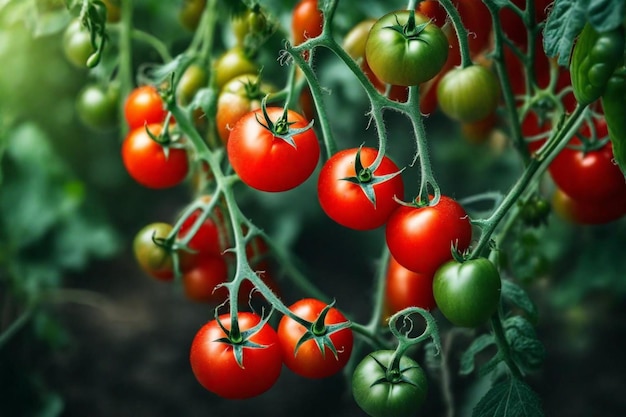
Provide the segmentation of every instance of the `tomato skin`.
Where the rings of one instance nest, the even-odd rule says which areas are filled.
[[[198,90],[199,90],[207,84],[208,76],[206,69],[200,65],[192,62],[185,70],[178,83],[176,93],[178,101],[185,106],[189,104],[193,99]]]
[[[410,307],[419,307],[429,311],[436,308],[436,304],[433,293],[432,287],[433,277],[428,275],[412,272],[401,265],[392,257],[390,257],[386,278],[386,283],[385,306],[386,316],[390,316],[401,310]]]
[[[95,52],[95,50],[91,42],[91,36],[89,31],[83,27],[80,20],[77,18],[71,21],[64,33],[62,43],[64,53],[69,62],[74,66],[78,68],[87,68],[87,61],[91,55]]]
[[[325,347],[324,357],[314,340],[308,340],[299,346],[298,351],[294,354],[296,345],[306,331],[305,327],[286,315],[281,318],[277,331],[284,363],[290,370],[299,375],[308,378],[316,379],[328,377],[340,371],[347,363],[351,355],[353,344],[353,337],[352,330],[348,328],[334,332],[329,337],[337,352],[337,359],[328,347]],[[296,315],[310,322],[314,322],[322,311],[327,305],[320,300],[309,298],[305,298],[291,305],[288,309]],[[325,325],[337,324],[349,321],[338,309],[331,307],[324,320]]]
[[[220,232],[218,224],[210,214],[204,221],[195,234],[189,241],[188,245],[191,250],[201,253],[220,255],[227,248],[222,248],[220,240]],[[183,222],[179,229],[178,236],[179,240],[184,239],[191,230],[201,213],[201,210],[196,210],[189,215]]]
[[[554,212],[562,218],[574,224],[587,225],[592,225],[605,224],[619,219],[626,215],[626,194],[620,194],[607,199],[599,200],[593,200],[589,199],[579,200],[574,199],[557,187],[552,197],[552,205]]]
[[[190,361],[192,370],[199,383],[208,390],[224,398],[231,399],[243,399],[257,396],[270,389],[279,377],[282,366],[281,353],[276,332],[269,324],[265,323],[259,331],[250,337],[248,341],[264,346],[260,348],[251,348],[243,347],[243,367],[240,367],[236,361],[232,346],[218,340],[227,336],[219,326],[216,320],[212,320],[199,329],[193,340],[190,352]],[[262,321],[258,315],[247,312],[240,312],[237,316],[239,327],[242,332],[252,328]],[[229,331],[231,326],[229,313],[218,317],[224,327]]]
[[[218,288],[216,291],[216,286],[227,281],[229,276],[229,272],[227,263],[225,259],[218,255],[204,253],[196,259],[194,266],[184,272],[182,279],[184,292],[187,298],[193,301],[207,303],[218,303],[224,301],[228,295],[227,289]]]
[[[483,143],[488,140],[497,123],[497,116],[496,112],[493,112],[483,119],[467,123],[462,123],[461,128],[462,135],[469,143],[476,144]]]
[[[148,188],[159,189],[172,187],[179,184],[186,178],[188,171],[188,161],[186,149],[177,148],[169,148],[167,156],[163,147],[148,135],[146,128],[157,137],[161,132],[163,127],[159,124],[152,124],[145,127],[140,127],[129,132],[122,145],[122,157],[125,168],[132,178],[140,184]]]
[[[216,121],[218,134],[223,143],[226,144],[231,130],[240,118],[249,112],[261,108],[261,100],[268,93],[276,91],[276,87],[263,83],[258,86],[256,91],[250,91],[246,85],[252,85],[260,83],[258,74],[244,74],[236,77],[227,82],[222,89],[219,95],[217,103]]]
[[[246,74],[257,73],[259,68],[256,63],[251,60],[246,54],[243,48],[239,46],[235,46],[222,54],[214,64],[215,80],[218,90],[221,90],[227,82],[240,75]]]
[[[105,88],[95,84],[87,85],[79,92],[76,103],[76,109],[79,117],[86,126],[96,129],[103,129],[114,126],[117,119],[117,107],[119,96],[119,91],[116,86],[112,86]]]
[[[125,118],[130,129],[134,129],[142,127],[146,124],[163,123],[168,113],[165,109],[163,101],[156,88],[150,85],[138,86],[131,92],[126,99],[124,106],[124,110]]]
[[[409,19],[410,11],[400,10],[381,17],[371,28],[366,44],[365,56],[372,71],[380,80],[388,84],[405,86],[418,85],[434,77],[442,68],[448,56],[448,41],[446,36],[440,28],[433,23],[428,24],[416,39],[407,37],[403,34],[388,27],[399,24],[404,26]],[[415,13],[416,26],[430,22],[429,18],[419,13]]]
[[[553,180],[561,190],[576,200],[602,200],[626,193],[626,182],[620,168],[614,162],[612,144],[609,140],[605,145],[598,149],[587,152],[570,148],[565,148],[554,158],[549,167],[549,171]],[[605,118],[597,118],[594,122],[597,138],[607,137],[608,131]],[[591,136],[589,126],[585,125],[580,130],[580,134],[587,137]],[[575,145],[580,142],[578,138],[573,138],[570,143]]]
[[[495,265],[485,258],[469,259],[461,263],[455,260],[450,261],[441,266],[434,275],[433,284],[433,293],[439,309],[442,313],[452,324],[462,327],[477,327],[489,319],[496,311],[500,302],[501,281],[499,273]]]
[[[451,248],[454,244],[459,251],[464,251],[470,244],[472,231],[469,217],[461,205],[451,198],[442,195],[438,204],[432,206],[416,207],[402,205],[395,210],[387,221],[386,232],[386,242],[393,257],[403,266],[409,270],[427,275],[431,275],[445,262],[452,258]]]
[[[312,128],[293,136],[296,147],[291,145],[283,139],[275,137],[273,133],[261,125],[258,120],[265,120],[262,111],[258,109],[243,116],[233,128],[229,136],[227,147],[228,157],[233,168],[244,183],[251,187],[262,191],[273,192],[287,191],[303,183],[314,171],[318,163],[320,151],[318,140]],[[287,119],[292,129],[305,128],[309,124],[304,117],[294,111],[288,110]],[[283,109],[278,107],[267,107],[267,113],[271,121],[275,122],[283,116]]]
[[[391,214],[399,205],[393,198],[403,199],[404,195],[404,185],[400,174],[386,181],[373,186],[376,197],[376,206],[371,203],[360,186],[344,179],[356,176],[355,167],[355,156],[360,148],[352,148],[340,151],[335,154],[323,165],[318,178],[318,198],[321,206],[326,214],[332,219],[343,226],[358,230],[368,230],[377,228],[383,225]],[[386,155],[379,166],[373,173],[376,177],[399,172],[397,165]],[[362,146],[360,150],[360,157],[362,165],[366,168],[374,162],[378,153],[377,149]]]
[[[368,354],[355,368],[352,379],[352,390],[355,401],[370,417],[408,417],[416,414],[426,398],[428,387],[425,373],[417,362],[408,356],[404,355],[400,358],[399,368],[400,374],[397,381],[390,381],[387,377],[386,369],[390,364],[394,351],[390,350],[380,350]],[[400,377],[406,381],[411,383],[401,382]]]
[[[200,21],[203,11],[206,6],[206,0],[182,0],[182,3],[178,12],[178,17],[179,21],[184,28],[190,31],[195,31]]]
[[[141,269],[148,275],[156,279],[166,281],[171,281],[174,276],[172,257],[168,251],[154,242],[153,239],[166,239],[172,229],[172,225],[167,223],[160,222],[147,225],[138,232],[133,241],[133,253]]]
[[[294,8],[292,15],[291,30],[292,30],[293,44],[298,45],[306,41],[307,39],[314,38],[322,34],[323,26],[323,15],[318,8],[317,0],[300,0]]]
[[[485,118],[497,108],[500,97],[499,81],[494,73],[485,67],[478,65],[472,65],[465,68],[458,67],[451,70],[441,78],[437,87],[437,97],[440,108],[444,114],[455,120],[463,122],[474,122]]]

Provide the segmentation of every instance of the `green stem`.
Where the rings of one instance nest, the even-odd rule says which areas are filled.
[[[473,65],[471,58],[471,53],[468,40],[468,32],[463,23],[459,13],[450,0],[439,0],[439,3],[444,7],[454,27],[457,37],[460,49],[461,59],[461,67],[465,68]]]
[[[583,119],[585,107],[577,106],[573,113],[567,119],[558,131],[537,153],[536,158],[532,158],[522,175],[515,184],[489,218],[483,221],[479,222],[482,226],[480,238],[469,257],[471,260],[480,257],[484,249],[487,247],[493,233],[503,218],[508,214],[511,207],[517,202],[528,186],[532,182],[536,175],[539,175],[546,170],[550,162],[558,153],[562,149],[566,146],[570,139],[576,132]]]
[[[0,335],[0,349],[25,325],[32,316],[33,310],[29,309],[25,311],[4,330]]]
[[[132,29],[131,34],[132,38],[140,41],[145,43],[149,45],[158,53],[161,58],[163,62],[168,62],[172,60],[172,57],[168,50],[166,46],[161,40],[149,33],[136,29]]]
[[[495,339],[499,352],[503,355],[505,363],[506,363],[513,376],[518,379],[522,379],[522,374],[519,368],[513,359],[511,349],[506,337],[502,324],[499,311],[491,317],[491,324],[494,334]]]
[[[120,85],[120,97],[127,97],[134,85],[133,79],[132,56],[132,15],[133,13],[132,0],[121,0],[121,20],[119,26],[119,39],[118,43],[119,53],[119,63],[118,78]],[[128,126],[125,122],[124,111],[124,100],[120,100],[118,110],[120,124],[120,128],[123,138],[128,130]]]

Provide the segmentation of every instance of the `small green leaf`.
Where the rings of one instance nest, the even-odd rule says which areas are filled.
[[[503,324],[506,336],[512,352],[513,359],[518,366],[526,373],[533,371],[538,370],[542,364],[545,357],[545,350],[538,338],[535,330],[531,323],[523,317],[519,316],[514,316],[505,320]]]
[[[532,321],[536,321],[538,313],[536,306],[525,290],[515,283],[510,280],[502,280],[502,296],[507,300],[527,313]]]
[[[544,31],[544,48],[548,57],[554,57],[558,56],[558,61],[559,65],[564,66],[568,65],[571,52],[576,36],[580,33],[586,21],[586,13],[589,0],[556,0],[547,20]]]
[[[614,29],[621,25],[624,17],[626,0],[589,0],[589,4],[587,8],[587,18],[589,23],[599,32],[606,32]]]
[[[522,381],[515,378],[512,378],[494,385],[479,402],[473,410],[472,417],[544,417],[540,400],[536,393],[526,384]]]
[[[493,335],[489,334],[484,334],[473,340],[472,344],[470,345],[462,355],[460,361],[460,368],[459,373],[462,375],[467,375],[473,372],[475,368],[475,359],[476,355],[495,343]]]

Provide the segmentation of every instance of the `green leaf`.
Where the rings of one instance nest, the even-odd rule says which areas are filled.
[[[472,344],[470,345],[462,355],[460,361],[460,368],[459,373],[462,375],[467,375],[473,372],[475,367],[475,358],[477,354],[478,354],[488,347],[494,344],[495,342],[493,335],[489,334],[484,334],[479,337],[473,340]]]
[[[538,338],[535,330],[531,323],[523,317],[519,316],[514,316],[505,320],[503,324],[505,330],[506,338],[508,341],[511,349],[514,362],[526,373],[533,371],[538,370],[541,366],[545,357],[545,350],[542,344]]]
[[[491,388],[479,402],[473,410],[472,417],[543,417],[544,415],[541,406],[540,400],[536,393],[526,384],[522,381],[512,377],[511,379],[498,383]]]
[[[527,313],[532,321],[536,321],[538,313],[536,306],[525,290],[511,280],[502,280],[502,288],[501,293],[504,298]]]
[[[580,33],[586,21],[586,13],[588,4],[590,0],[556,0],[547,20],[544,31],[544,48],[548,57],[553,57],[558,56],[558,61],[559,65],[564,66],[568,65],[571,52],[576,36]]]
[[[601,32],[609,31],[614,29],[621,25],[625,16],[625,8],[626,0],[590,0],[587,9],[587,15],[588,21],[596,31]]]

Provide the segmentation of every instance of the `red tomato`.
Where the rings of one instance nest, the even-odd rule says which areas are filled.
[[[481,0],[458,0],[455,5],[460,15],[464,25],[469,33],[468,39],[471,55],[475,56],[479,54],[489,47],[491,40],[492,23],[491,14],[489,10]]]
[[[530,154],[536,152],[545,142],[548,137],[549,133],[552,128],[552,123],[548,120],[541,120],[538,114],[533,111],[529,111],[523,119],[521,127],[523,136],[528,140],[527,143]]]
[[[386,278],[385,308],[387,315],[391,315],[399,311],[409,307],[419,307],[428,310],[432,310],[437,306],[433,294],[433,276],[423,274],[414,272],[407,269],[401,265],[392,257],[390,257]]]
[[[217,255],[221,255],[224,249],[221,244],[219,227],[210,215],[209,215],[203,222],[195,234],[190,240],[188,244],[189,248],[196,252],[213,254]],[[201,210],[196,210],[184,220],[179,230],[178,235],[179,240],[184,239],[191,230],[201,213]]]
[[[142,126],[131,131],[125,139],[122,145],[122,157],[125,168],[133,179],[145,187],[159,189],[172,187],[182,182],[186,177],[189,169],[186,149],[170,147],[167,151],[158,143],[151,138],[146,131],[147,128],[155,137],[161,133],[163,127],[159,124],[152,124],[145,127]]]
[[[257,396],[268,390],[276,381],[280,374],[282,366],[281,352],[277,335],[270,325],[266,323],[245,341],[256,346],[247,347],[245,343],[233,344],[222,341],[229,336],[221,329],[216,320],[211,320],[200,329],[193,340],[190,352],[190,361],[192,370],[199,383],[208,390],[224,398],[233,399],[243,399]],[[258,315],[246,312],[240,312],[237,317],[239,328],[243,332],[254,327],[262,321]],[[231,328],[230,316],[226,313],[218,318],[227,331]],[[242,359],[241,365],[236,362],[235,349],[241,349]]]
[[[345,178],[356,178],[355,157],[360,148],[353,148],[340,151],[334,155],[325,163],[320,172],[318,180],[318,197],[322,208],[328,216],[341,225],[358,230],[367,230],[379,227],[384,224],[391,213],[399,205],[393,198],[404,199],[404,187],[401,174],[372,186],[375,197],[375,205],[368,199],[361,185],[353,183]],[[360,158],[363,168],[360,175],[368,177],[389,175],[400,171],[396,164],[386,155],[376,170],[372,173],[368,168],[374,161],[378,153],[378,149],[363,147],[360,151]]]
[[[308,329],[286,315],[281,320],[278,327],[278,336],[285,365],[295,373],[308,378],[324,378],[335,374],[345,366],[351,355],[353,344],[353,334],[350,328],[342,329],[333,333],[328,336],[336,350],[337,356],[326,346],[323,354],[314,340],[309,340],[301,344],[296,353],[295,348],[298,342]],[[299,301],[288,307],[294,314],[310,322],[314,322],[326,306],[326,304],[316,299],[307,298]],[[325,325],[347,322],[346,318],[340,311],[333,307],[328,312],[324,321]]]
[[[265,123],[261,108],[243,116],[232,129],[227,144],[227,152],[231,165],[244,183],[251,187],[262,191],[275,192],[285,191],[294,188],[304,182],[312,173],[315,169],[319,159],[320,150],[318,140],[314,131],[310,129],[292,136],[295,146],[277,136],[269,129],[260,123]],[[285,129],[300,129],[306,127],[308,123],[304,117],[290,109],[287,114],[287,123],[279,122],[283,114],[283,109],[278,107],[267,107],[267,113],[273,124],[282,124]]]
[[[183,286],[186,297],[194,301],[209,303],[221,303],[227,296],[227,291],[221,288],[216,291],[216,286],[225,282],[228,280],[228,266],[224,258],[218,255],[205,253],[197,258],[193,267],[185,272],[182,277]]]
[[[426,0],[419,3],[416,10],[425,15],[429,17],[437,26],[442,27],[446,23],[447,15],[445,10],[438,0]]]
[[[156,88],[150,85],[147,85],[138,87],[131,91],[125,102],[124,111],[126,120],[131,130],[139,127],[143,127],[146,124],[162,123],[165,119],[168,112],[164,109],[164,104]]]
[[[605,145],[598,149],[587,152],[570,148],[563,149],[554,159],[549,166],[549,171],[554,181],[560,189],[575,200],[586,201],[593,200],[602,201],[613,198],[614,196],[626,194],[626,182],[623,174],[614,160],[612,145],[609,140]],[[605,118],[596,118],[594,121],[597,137],[602,138],[609,135]],[[580,134],[587,137],[591,137],[589,126],[585,124],[580,130]],[[573,138],[570,144],[575,145],[580,143],[579,139]]]
[[[469,247],[472,231],[469,217],[461,205],[451,198],[442,195],[438,204],[432,206],[416,207],[402,205],[393,212],[387,222],[386,231],[386,242],[393,257],[403,266],[412,271],[432,276],[439,266],[452,258],[451,248],[454,244],[459,251],[464,251]]]
[[[552,198],[552,205],[555,213],[566,220],[576,224],[587,225],[605,224],[621,218],[626,214],[626,194],[617,195],[600,201],[588,199],[582,200],[576,200],[570,197],[564,192],[557,188]]]
[[[525,93],[525,89],[526,83],[524,74],[525,69],[521,62],[508,46],[504,46],[504,52],[505,66],[511,84],[512,90],[515,95],[521,95]],[[537,86],[543,88],[547,87],[550,79],[550,62],[543,49],[541,36],[538,36],[536,43],[534,67],[533,66],[534,75]]]
[[[318,36],[322,33],[323,25],[323,15],[318,8],[317,0],[300,0],[294,8],[292,16],[292,33],[294,46],[300,44],[310,38],[314,38]]]

